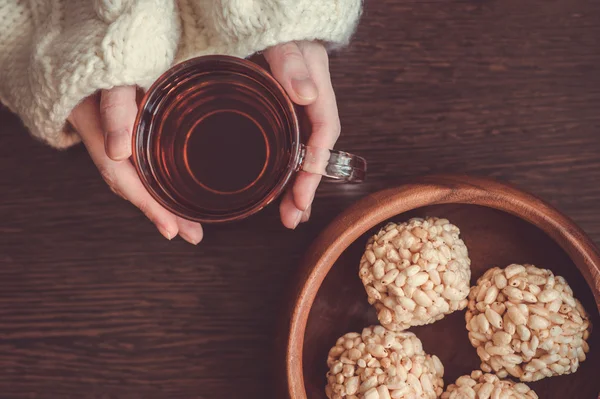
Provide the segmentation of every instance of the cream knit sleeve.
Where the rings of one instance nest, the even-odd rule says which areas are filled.
[[[175,62],[205,54],[226,54],[244,57],[273,45],[294,40],[322,40],[333,45],[342,45],[348,41],[359,18],[362,0],[0,0],[0,101],[18,114],[34,136],[57,148],[66,148],[80,140],[65,128],[65,122],[72,109],[84,98],[99,90],[121,85],[136,85],[146,88]]]
[[[177,59],[181,60],[204,54],[225,54],[244,57],[278,44],[291,41],[310,40],[318,40],[326,42],[330,48],[344,45],[348,42],[355,29],[362,11],[362,0],[179,0],[182,23],[182,43]]]

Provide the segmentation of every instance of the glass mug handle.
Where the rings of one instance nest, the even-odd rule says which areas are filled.
[[[301,144],[300,161],[296,170],[321,175],[327,178],[327,181],[343,183],[359,183],[363,181],[366,174],[367,164],[364,158],[345,152],[310,146]]]

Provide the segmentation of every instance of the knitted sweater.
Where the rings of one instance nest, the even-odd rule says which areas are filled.
[[[78,136],[65,128],[65,121],[74,107],[84,98],[99,90],[121,85],[137,85],[145,89],[173,64],[192,57],[209,54],[223,54],[245,57],[279,43],[298,40],[322,40],[334,45],[341,45],[349,40],[361,12],[362,0],[0,0],[0,101],[20,116],[33,135],[56,148],[65,148],[79,141]]]

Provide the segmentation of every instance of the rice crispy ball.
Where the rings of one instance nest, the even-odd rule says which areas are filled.
[[[415,326],[430,324],[457,310],[466,308],[470,284],[471,271],[467,248],[460,238],[460,229],[445,219],[431,217],[426,219],[414,218],[402,224],[390,223],[377,234],[369,239],[360,263],[359,275],[367,292],[369,303],[375,306],[380,323],[390,330],[399,331]]]
[[[336,344],[329,352],[327,363],[328,367],[326,393],[329,399],[401,399],[415,398],[432,399],[439,398],[443,390],[443,378],[444,368],[438,357],[426,354],[423,350],[421,341],[411,332],[395,332],[387,330],[381,326],[372,326],[364,329],[361,333],[348,333],[337,340]]]
[[[589,348],[587,340],[591,331],[591,326],[588,316],[580,302],[574,298],[572,290],[563,277],[554,275],[550,270],[538,268],[532,265],[512,264],[503,269],[496,267],[488,270],[470,291],[466,323],[470,341],[475,348],[482,362],[481,369],[486,372],[494,371],[502,378],[510,375],[526,382],[539,380],[545,377],[574,373],[585,359]]]
[[[440,399],[467,399],[471,398],[486,399],[492,398],[513,399],[538,399],[538,395],[524,383],[515,383],[512,381],[499,379],[495,374],[483,374],[481,370],[477,370],[472,372],[470,376],[466,375],[459,377],[454,384],[450,384],[442,395]]]

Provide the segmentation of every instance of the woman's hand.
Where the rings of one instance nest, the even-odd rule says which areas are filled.
[[[133,166],[128,159],[131,155],[131,135],[137,112],[136,93],[136,87],[117,87],[110,90],[104,91],[98,96],[91,96],[86,99],[73,110],[69,118],[70,122],[79,133],[93,161],[99,170],[101,175],[113,192],[129,201],[141,210],[156,226],[163,236],[170,240],[179,234],[184,239],[193,244],[199,243],[204,235],[200,224],[183,219],[171,213],[155,201],[147,191],[141,182]]]
[[[154,200],[144,187],[129,159],[131,155],[131,137],[137,111],[136,87],[128,86],[102,91],[99,95],[87,98],[72,111],[69,120],[81,136],[82,140],[101,175],[113,192],[135,205],[154,223],[163,236],[170,240],[178,234],[193,245],[199,243],[204,235],[200,224],[183,219],[171,213]],[[265,56],[271,67],[273,75],[280,82],[294,102],[304,106],[311,123],[312,131],[308,145],[332,149],[340,133],[340,124],[335,96],[330,79],[327,53],[323,45],[315,42],[292,42],[273,47],[265,51]],[[294,229],[299,223],[309,220],[313,198],[321,178],[317,175],[299,172],[293,185],[285,194],[280,205],[281,218],[284,226]]]
[[[281,84],[295,103],[304,106],[311,123],[312,131],[307,145],[312,146],[332,149],[340,134],[340,122],[335,95],[330,78],[328,56],[325,48],[321,43],[305,41],[301,42],[292,42],[272,47],[265,51],[264,55],[270,65],[273,75]],[[285,226],[292,229],[296,228],[299,223],[307,221],[310,217],[311,207],[316,191],[321,179],[319,175],[299,172],[292,187],[285,193],[280,206],[280,212],[282,221]]]

